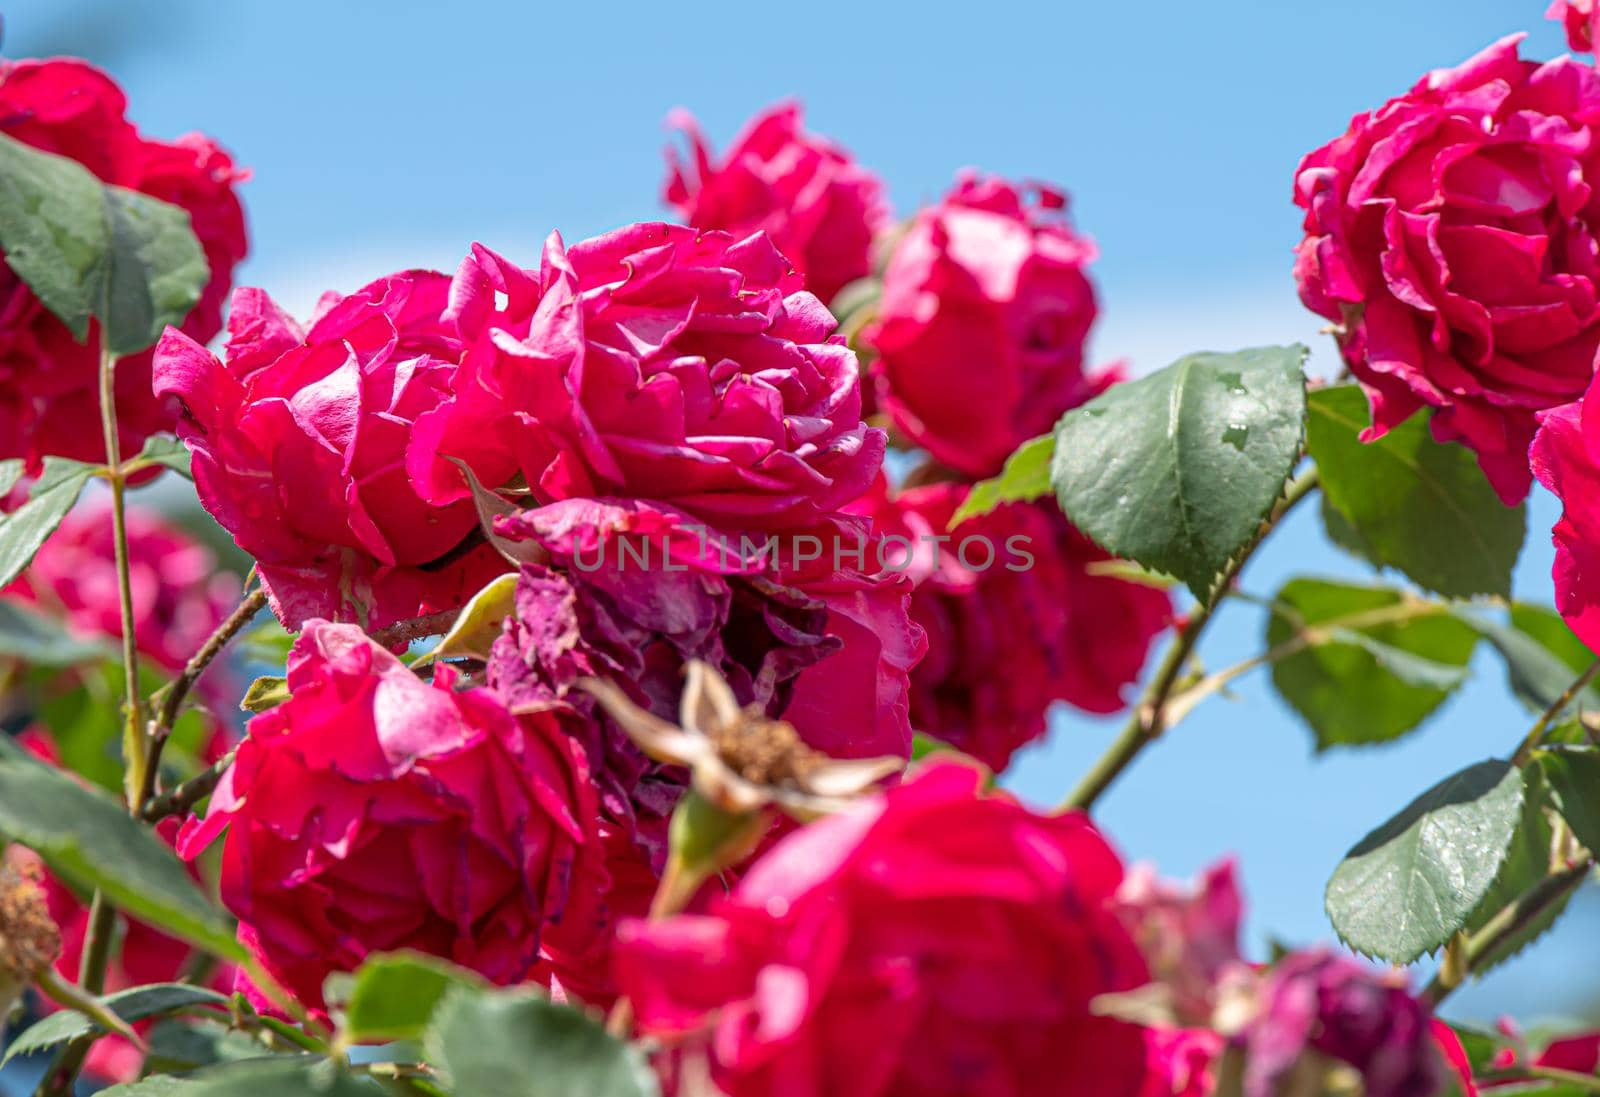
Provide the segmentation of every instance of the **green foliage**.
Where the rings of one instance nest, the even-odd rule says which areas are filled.
[[[99,1097],[383,1097],[388,1092],[375,1080],[340,1071],[328,1060],[313,1056],[280,1056],[219,1064],[186,1076],[157,1075],[140,1081],[103,1090]]]
[[[1561,748],[1537,752],[1537,763],[1550,787],[1553,804],[1579,841],[1592,852],[1600,854],[1600,753],[1592,749]]]
[[[36,149],[0,134],[0,244],[7,265],[69,329],[80,342],[87,339],[91,317],[100,321],[108,349],[117,356],[135,353],[152,345],[167,325],[180,323],[197,301],[210,275],[204,255],[185,210],[134,191],[101,183],[91,172],[71,159]]]
[[[206,1005],[226,1006],[228,1000],[216,992],[191,985],[166,983],[141,986],[104,996],[100,1001],[124,1021],[136,1021]],[[102,1028],[83,1014],[69,1009],[51,1014],[17,1036],[0,1059],[0,1066],[14,1057],[36,1053],[61,1045],[81,1035],[105,1032]]]
[[[244,953],[235,940],[232,925],[201,893],[174,853],[147,828],[129,817],[121,805],[103,793],[83,787],[66,775],[20,755],[13,747],[0,756],[0,836],[35,850],[64,880],[87,892],[100,888],[117,908],[223,958],[242,962]]]
[[[277,676],[264,676],[253,680],[240,703],[240,709],[257,714],[267,711],[288,700],[290,694],[285,677]]]
[[[639,1051],[608,1034],[597,1020],[569,1006],[556,1004],[534,993],[514,991],[490,992],[458,987],[446,999],[434,1015],[425,1039],[426,1059],[446,1076],[456,1097],[657,1097],[660,1088]]]
[[[1318,468],[1324,493],[1324,516],[1338,515],[1328,526],[1329,538],[1375,563],[1397,569],[1423,587],[1449,597],[1464,598],[1482,594],[1509,596],[1511,571],[1521,550],[1526,528],[1525,506],[1505,507],[1484,478],[1471,452],[1464,446],[1434,442],[1424,416],[1414,416],[1372,443],[1362,443],[1357,436],[1368,424],[1367,400],[1356,385],[1313,391],[1308,400],[1307,447]]]
[[[1304,643],[1304,649],[1274,661],[1271,679],[1280,694],[1314,731],[1318,751],[1334,746],[1386,742],[1402,736],[1423,722],[1463,680],[1478,637],[1473,629],[1433,603],[1425,603],[1392,588],[1304,578],[1291,580],[1276,596],[1265,639],[1269,649]]]
[[[1299,457],[1305,412],[1304,347],[1291,346],[1189,356],[1155,374],[1114,387],[1083,406],[1067,413],[1058,424],[1051,476],[1062,509],[1077,526],[1109,552],[1181,579],[1203,601],[1226,564],[1255,539]]]
[[[32,667],[62,668],[105,659],[114,653],[109,644],[100,640],[80,639],[69,632],[57,621],[43,615],[26,605],[12,600],[0,600],[0,658],[17,658],[25,660]]]
[[[1467,924],[1493,886],[1506,859],[1521,820],[1524,799],[1522,774],[1507,762],[1487,759],[1439,782],[1352,848],[1330,878],[1325,895],[1327,912],[1339,937],[1360,953],[1395,963],[1409,963],[1441,946]]]
[[[459,614],[449,630],[432,652],[434,659],[469,658],[487,662],[490,649],[503,630],[505,619],[515,611],[515,593],[518,575],[514,572],[496,578],[475,594]]]
[[[144,1070],[151,1074],[184,1072],[228,1062],[261,1058],[268,1051],[261,1042],[249,1033],[232,1028],[225,1022],[191,1018],[170,1018],[158,1021],[146,1035],[149,1046]]]
[[[30,489],[27,501],[8,515],[0,516],[0,587],[6,586],[18,576],[75,503],[83,487],[94,474],[98,466],[56,457],[46,457],[40,477]]]
[[[1025,442],[1009,457],[999,476],[976,483],[950,520],[949,527],[953,529],[969,518],[984,515],[1007,503],[1033,501],[1049,495],[1051,488],[1050,471],[1055,448],[1055,438],[1049,434]]]
[[[126,461],[125,469],[130,474],[152,467],[164,467],[192,480],[192,456],[186,445],[169,435],[152,435],[145,443],[139,454]]]
[[[1522,812],[1504,862],[1492,887],[1470,919],[1466,928],[1475,933],[1498,913],[1540,882],[1550,873],[1553,830],[1550,820],[1551,790],[1536,764],[1522,769],[1525,791]],[[1479,976],[1512,958],[1552,927],[1565,910],[1572,893],[1568,892],[1478,960],[1474,966],[1474,973]]]
[[[1576,637],[1552,608],[1516,602],[1511,608],[1508,623],[1502,623],[1470,611],[1462,611],[1462,617],[1482,634],[1500,654],[1506,665],[1509,685],[1513,694],[1531,713],[1542,713],[1555,704],[1579,675],[1593,662],[1595,657]],[[1557,716],[1568,714],[1580,707],[1591,712],[1600,710],[1600,692],[1592,684],[1578,694],[1571,707]]]
[[[482,979],[473,973],[427,955],[411,952],[370,955],[355,974],[330,976],[325,989],[325,998],[339,1013],[341,1039],[347,1044],[402,1040],[420,1042],[438,1005],[455,986],[484,987]]]

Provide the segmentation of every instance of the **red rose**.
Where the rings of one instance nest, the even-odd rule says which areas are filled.
[[[320,1006],[323,981],[330,972],[353,970],[369,952],[414,949],[449,959],[503,985],[523,981],[538,964],[542,930],[554,924],[579,933],[568,911],[585,911],[605,888],[605,872],[595,832],[597,805],[582,753],[549,715],[512,716],[486,689],[457,690],[453,670],[440,666],[431,686],[353,626],[312,621],[296,643],[288,661],[289,700],[253,720],[204,817],[189,819],[178,841],[178,851],[191,860],[223,833],[221,900],[241,921],[241,937],[275,976],[308,1005]]]
[[[180,398],[184,412],[177,431],[194,453],[193,476],[203,505],[253,557],[279,619],[291,630],[316,617],[359,621],[374,630],[417,616],[455,609],[505,567],[479,534],[476,512],[466,499],[437,507],[419,498],[408,482],[403,461],[415,420],[444,400],[465,339],[448,311],[450,278],[434,272],[408,270],[376,281],[347,297],[326,296],[313,323],[304,331],[260,290],[242,288],[234,296],[224,363],[183,333],[169,330],[158,345],[155,368],[156,391]]]
[[[1508,505],[1523,499],[1530,485],[1527,454],[1539,411],[1575,400],[1589,384],[1600,342],[1600,195],[1593,186],[1600,177],[1600,73],[1567,57],[1543,64],[1518,59],[1518,37],[1511,36],[1455,69],[1432,72],[1406,94],[1354,119],[1348,133],[1304,158],[1296,178],[1295,201],[1306,210],[1304,240],[1297,249],[1296,275],[1306,307],[1337,323],[1344,358],[1367,392],[1374,422],[1363,437],[1375,438],[1423,408],[1431,408],[1434,437],[1470,446],[1491,483]]]
[[[1063,193],[1041,185],[1025,191],[999,179],[966,172],[940,203],[918,214],[888,263],[878,319],[863,336],[878,353],[872,368],[878,405],[902,432],[948,466],[975,477],[991,476],[1021,443],[1048,430],[1065,411],[1086,401],[1119,376],[1114,370],[1090,375],[1084,368],[1084,342],[1097,313],[1094,291],[1084,268],[1096,256],[1093,245],[1068,227]]]
[[[500,293],[507,308],[480,322],[444,405],[419,418],[409,454],[410,473],[422,496],[442,506],[467,497],[466,481],[449,458],[463,459],[485,486],[497,488],[520,476],[538,501],[610,496],[657,500],[718,526],[763,529],[806,524],[837,509],[863,491],[881,464],[886,439],[861,423],[856,358],[833,332],[836,322],[764,236],[735,237],[662,224],[637,224],[567,248],[552,234],[538,275],[475,255],[458,273],[452,296],[463,319],[487,313]]]
[[[668,150],[669,174],[663,196],[689,226],[721,230],[740,238],[762,230],[806,281],[807,290],[829,303],[843,286],[871,272],[873,238],[889,219],[881,181],[830,140],[803,130],[801,105],[791,101],[772,106],[752,118],[718,163],[693,117],[683,110],[674,111],[668,121],[688,137],[693,163],[687,165],[672,148]]]
[[[1554,0],[1545,17],[1561,22],[1565,30],[1570,48],[1577,52],[1594,53],[1596,39],[1595,30],[1600,17],[1600,11],[1594,0]]]
[[[1530,450],[1531,468],[1541,483],[1561,500],[1564,509],[1552,532],[1556,550],[1553,572],[1556,608],[1576,635],[1593,650],[1600,653],[1600,379],[1596,380],[1581,401],[1554,409],[1542,415],[1541,426]]]
[[[1082,814],[1037,815],[1001,795],[982,795],[977,770],[945,762],[849,811],[805,827],[776,844],[708,914],[623,924],[618,944],[618,973],[645,1033],[709,1057],[713,1081],[731,1097],[884,1097],[888,1095],[1025,1097],[1073,1093],[1131,1097],[1142,1090],[1146,1055],[1141,1029],[1091,1013],[1089,1002],[1099,994],[1138,987],[1146,977],[1137,949],[1109,907],[1122,872],[1116,855]]]
[[[854,508],[872,514],[876,531],[890,540],[885,552],[917,581],[910,614],[927,634],[928,652],[911,674],[911,723],[915,729],[945,741],[1001,771],[1015,751],[1045,733],[1050,705],[1062,700],[1088,712],[1109,713],[1125,707],[1124,689],[1138,679],[1152,641],[1171,623],[1171,601],[1162,591],[1090,570],[1111,558],[1074,529],[1052,504],[1010,504],[949,530],[949,522],[969,490],[966,485],[943,483],[908,489],[890,499],[882,483]],[[946,537],[934,561],[934,537]]]
[[[43,61],[0,61],[0,131],[28,145],[77,160],[104,182],[137,190],[186,209],[210,267],[210,281],[181,327],[202,343],[219,331],[221,302],[228,292],[233,269],[248,251],[244,217],[233,187],[245,177],[226,153],[204,136],[189,135],[170,143],[143,138],[125,116],[126,98],[109,76],[80,60],[60,59]],[[23,457],[34,471],[46,454],[98,462],[105,460],[98,394],[99,352],[93,337],[82,345],[8,268],[0,264],[0,458]],[[119,359],[114,377],[120,448],[125,455],[139,451],[148,435],[173,427],[174,409],[151,391],[151,353],[146,351]]]

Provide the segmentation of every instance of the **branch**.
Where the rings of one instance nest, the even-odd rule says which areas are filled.
[[[203,673],[227,645],[257,614],[266,603],[265,589],[258,587],[246,595],[230,615],[223,621],[190,659],[176,678],[151,698],[153,705],[160,696],[160,705],[149,729],[151,756],[145,772],[138,801],[139,811],[154,793],[161,752],[174,726],[184,701]]]
[[[1203,633],[1240,571],[1267,536],[1297,504],[1310,495],[1319,486],[1318,472],[1314,466],[1290,482],[1283,497],[1263,523],[1254,540],[1243,548],[1221,573],[1205,601],[1198,606],[1165,655],[1155,675],[1118,737],[1061,805],[1061,810],[1089,810],[1139,753],[1171,726],[1169,701],[1183,669]]]
[[[201,800],[210,795],[215,789],[224,773],[234,760],[235,752],[230,751],[227,755],[198,775],[147,801],[141,810],[140,818],[148,822],[155,822],[169,816],[186,814]]]
[[[1423,1000],[1436,1007],[1452,993],[1502,945],[1523,930],[1582,883],[1595,866],[1594,858],[1588,856],[1576,864],[1546,877],[1498,912],[1476,932],[1462,940],[1456,962],[1444,964],[1421,994]]]
[[[1596,660],[1566,688],[1563,692],[1541,715],[1524,738],[1511,759],[1512,764],[1520,768],[1528,761],[1533,751],[1541,745],[1546,732],[1555,719],[1569,706],[1575,697],[1591,684],[1600,673],[1600,660]]]
[[[458,616],[460,611],[450,610],[401,622],[369,634],[371,639],[383,646],[392,648],[397,645],[447,632]]]

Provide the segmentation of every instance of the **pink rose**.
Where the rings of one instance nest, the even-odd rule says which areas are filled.
[[[642,1031],[709,1060],[713,1081],[730,1097],[876,1097],[893,1094],[1027,1097],[1071,1093],[1132,1097],[1142,1090],[1146,1054],[1140,1028],[1091,1013],[1089,1002],[1100,993],[1132,989],[1146,978],[1137,950],[1109,907],[1122,875],[1118,858],[1084,815],[1036,815],[1002,795],[983,795],[977,770],[944,762],[847,812],[801,828],[771,848],[709,913],[623,924],[617,948],[619,981],[634,1002]]]
[[[1146,1045],[1148,1056],[1148,1067],[1145,1084],[1140,1097],[1212,1097],[1216,1092],[1216,1065],[1226,1046],[1225,1038],[1213,1031],[1202,1028],[1198,1029],[1146,1029]]]
[[[762,230],[805,279],[807,288],[824,302],[830,302],[844,285],[870,274],[873,237],[890,218],[880,179],[831,141],[802,129],[802,106],[792,101],[773,105],[752,118],[719,162],[713,162],[711,150],[692,115],[681,109],[671,113],[668,123],[685,134],[692,150],[692,164],[686,164],[674,149],[668,149],[669,173],[663,196],[685,222],[695,228],[722,230],[740,238]]]
[[[196,133],[166,143],[142,137],[125,117],[126,97],[108,75],[80,60],[57,59],[42,61],[0,61],[0,131],[33,147],[77,160],[105,182],[137,190],[186,209],[212,272],[201,298],[181,326],[198,341],[209,340],[220,329],[220,308],[235,266],[248,251],[244,217],[233,187],[246,176],[216,144]],[[82,345],[11,271],[0,263],[0,458],[22,457],[35,472],[45,454],[97,462],[105,461],[97,385],[99,354],[94,336]],[[124,454],[136,453],[150,434],[173,428],[174,408],[151,392],[151,354],[147,351],[119,359],[114,380],[120,447]]]
[[[1088,712],[1109,713],[1125,707],[1124,690],[1139,677],[1152,641],[1171,623],[1172,603],[1164,592],[1089,570],[1111,558],[1070,526],[1053,504],[1012,504],[948,530],[949,522],[969,490],[964,484],[938,483],[906,490],[891,498],[882,483],[853,508],[873,515],[876,531],[890,539],[889,556],[917,580],[910,613],[928,636],[928,653],[911,675],[911,723],[915,729],[955,745],[998,771],[1007,767],[1014,751],[1045,734],[1050,705],[1062,700]],[[950,535],[933,560],[932,537]],[[914,559],[907,560],[907,545],[919,547]]]
[[[523,981],[539,962],[542,932],[578,934],[585,929],[568,910],[584,911],[605,888],[605,872],[595,832],[597,806],[582,752],[549,715],[512,716],[486,689],[457,690],[454,670],[440,666],[431,686],[353,626],[311,621],[287,661],[290,699],[253,720],[204,817],[189,819],[178,840],[179,853],[191,860],[225,831],[220,884],[223,903],[241,919],[241,940],[306,1004],[320,1007],[323,981],[330,972],[353,970],[369,952],[412,949],[446,958],[503,985]]]
[[[1171,1002],[1180,1023],[1202,1027],[1213,1023],[1223,983],[1248,968],[1239,948],[1244,909],[1234,862],[1230,857],[1206,869],[1191,888],[1161,879],[1151,865],[1136,865],[1128,874],[1117,896],[1117,912],[1141,948],[1153,976],[1171,992]]]
[[[1367,1097],[1432,1097],[1444,1080],[1444,1065],[1433,1033],[1430,1009],[1406,990],[1404,974],[1374,971],[1351,959],[1322,949],[1293,954],[1276,965],[1263,986],[1261,1014],[1250,1024],[1242,1039],[1246,1058],[1244,1089],[1246,1097],[1274,1097],[1303,1054],[1310,1050],[1350,1066],[1361,1074]]]
[[[410,270],[377,280],[348,297],[326,296],[310,328],[302,329],[260,290],[240,289],[234,296],[224,363],[184,334],[169,329],[157,348],[155,390],[183,401],[179,433],[192,450],[195,482],[204,506],[256,561],[276,614],[292,630],[315,617],[359,621],[374,631],[413,617],[455,609],[505,567],[482,539],[474,507],[464,499],[437,506],[420,499],[407,480],[403,461],[415,420],[444,400],[465,340],[448,311],[450,280],[440,273]]]
[[[1071,229],[1065,217],[1066,195],[1041,184],[1022,191],[1003,180],[968,171],[940,203],[918,214],[887,265],[879,317],[863,336],[878,352],[872,368],[878,403],[902,432],[946,465],[974,477],[991,476],[1023,441],[1048,431],[1063,412],[1088,400],[1120,376],[1115,369],[1092,375],[1084,370],[1085,340],[1097,313],[1094,290],[1084,268],[1095,256],[1094,245]]]
[[[1594,0],[1554,0],[1546,14],[1546,18],[1561,22],[1565,30],[1570,48],[1576,52],[1593,53],[1595,48],[1597,23],[1600,19],[1600,11]]]
[[[242,587],[237,576],[220,570],[214,553],[181,530],[142,507],[128,507],[127,522],[136,642],[141,653],[167,671],[176,672],[193,656],[239,600]],[[36,555],[24,573],[4,592],[63,616],[70,627],[84,635],[120,638],[122,630],[111,515],[108,504],[95,504],[69,514]]]
[[[580,497],[616,496],[656,500],[723,527],[768,528],[806,524],[857,497],[877,471],[886,445],[883,434],[862,424],[855,357],[833,332],[835,321],[763,235],[744,238],[661,224],[638,224],[565,248],[558,234],[549,239],[538,276],[476,254],[458,273],[451,297],[464,319],[488,313],[504,295],[505,310],[473,324],[480,332],[451,383],[452,398],[418,420],[410,451],[409,470],[422,497],[442,506],[467,497],[467,484],[451,458],[463,459],[484,485],[496,489],[520,476],[538,503]]]
[[[1600,251],[1593,226],[1600,222],[1600,197],[1592,188],[1600,173],[1600,73],[1567,57],[1544,64],[1520,60],[1515,36],[1501,41],[1458,68],[1432,72],[1405,95],[1353,120],[1348,133],[1304,158],[1296,178],[1295,201],[1306,210],[1304,240],[1297,249],[1296,275],[1306,307],[1337,323],[1345,359],[1367,392],[1374,422],[1363,437],[1373,439],[1427,406],[1434,437],[1473,448],[1487,477],[1508,505],[1523,499],[1530,485],[1527,455],[1537,412],[1577,399],[1590,382],[1600,341]]]
[[[1556,550],[1553,572],[1556,607],[1575,634],[1593,650],[1600,653],[1600,378],[1580,401],[1545,412],[1530,451],[1531,468],[1538,480],[1562,501],[1564,509],[1552,532]]]

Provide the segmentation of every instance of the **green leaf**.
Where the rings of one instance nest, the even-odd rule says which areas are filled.
[[[325,992],[326,999],[342,1012],[340,1024],[341,1038],[346,1045],[401,1040],[420,1042],[438,1004],[457,986],[484,987],[483,981],[473,973],[430,956],[409,952],[369,956],[354,975],[330,976]]]
[[[45,457],[41,476],[31,488],[28,500],[9,515],[0,516],[0,588],[6,586],[19,575],[75,503],[83,487],[92,476],[98,466],[56,457]]]
[[[1465,927],[1474,932],[1482,928],[1493,916],[1516,900],[1550,874],[1553,832],[1548,813],[1552,803],[1551,789],[1536,764],[1523,767],[1524,801],[1517,829],[1495,882]],[[1479,977],[1515,956],[1549,930],[1563,913],[1572,895],[1570,891],[1492,950],[1484,954],[1474,966],[1473,975]]]
[[[157,1022],[146,1036],[150,1049],[146,1059],[145,1070],[150,1073],[168,1073],[193,1070],[222,1063],[261,1058],[270,1052],[259,1040],[247,1033],[231,1029],[227,1024],[200,1019],[172,1018]]]
[[[1180,578],[1203,601],[1226,564],[1255,538],[1299,457],[1305,408],[1302,346],[1189,355],[1156,374],[1115,386],[1083,406],[1068,412],[1057,426],[1051,478],[1063,511],[1080,529],[1110,553]]]
[[[1518,770],[1505,761],[1490,759],[1470,767],[1436,784],[1350,850],[1330,879],[1325,894],[1326,909],[1340,938],[1359,953],[1405,965],[1443,945],[1455,932],[1463,928],[1495,882],[1521,819],[1523,780]]]
[[[0,246],[7,264],[82,343],[87,338],[90,318],[99,318],[110,353],[121,356],[151,347],[168,324],[179,324],[198,300],[210,275],[203,252],[184,209],[125,188],[102,184],[91,172],[71,159],[36,149],[0,134]]]
[[[1270,650],[1299,639],[1312,641],[1306,649],[1273,662],[1271,679],[1279,693],[1313,730],[1318,751],[1335,746],[1387,742],[1406,734],[1428,717],[1464,679],[1478,636],[1472,628],[1442,610],[1435,612],[1391,588],[1300,578],[1288,582],[1274,599],[1276,610],[1267,623],[1266,642]],[[1413,606],[1419,612],[1402,617]]]
[[[172,470],[187,478],[192,480],[192,454],[184,444],[170,435],[152,435],[145,443],[141,451],[126,463],[126,470],[130,473],[154,466],[161,466]]]
[[[244,960],[230,921],[203,896],[174,853],[147,828],[130,818],[118,801],[78,784],[64,774],[10,751],[0,761],[0,835],[34,850],[64,879],[86,892],[100,888],[117,908],[225,959]]]
[[[450,1081],[455,1097],[655,1097],[660,1092],[654,1077],[639,1051],[609,1035],[595,1019],[569,1006],[556,1004],[533,993],[512,991],[492,993],[458,987],[437,1010],[425,1040],[426,1060],[437,1066]]]
[[[1571,632],[1553,611],[1526,604],[1513,605],[1509,624],[1504,624],[1470,610],[1459,610],[1459,616],[1482,634],[1499,653],[1506,664],[1511,691],[1531,713],[1542,713],[1555,704],[1594,657],[1583,650],[1588,658],[1574,663],[1574,654],[1565,639]],[[1570,713],[1581,707],[1589,711],[1600,709],[1600,691],[1591,685],[1579,693],[1565,713]]]
[[[0,657],[14,657],[26,661],[30,666],[60,668],[115,657],[115,652],[106,642],[93,639],[81,639],[73,635],[59,622],[43,615],[27,605],[7,599],[0,601]]]
[[[1555,807],[1580,842],[1593,853],[1600,853],[1600,753],[1592,749],[1562,748],[1537,752],[1539,766],[1550,786]]]
[[[159,1075],[100,1091],[98,1097],[383,1097],[388,1091],[378,1082],[370,1078],[339,1072],[329,1060],[311,1056],[278,1056],[222,1064],[182,1077]]]
[[[278,676],[265,676],[254,679],[240,703],[241,710],[259,714],[269,710],[289,699],[290,694],[285,677]]]
[[[487,662],[493,642],[502,634],[505,619],[515,611],[515,595],[518,573],[513,572],[496,578],[475,594],[461,611],[449,630],[432,652],[434,659],[469,658]]]
[[[1488,484],[1467,447],[1433,441],[1425,417],[1415,416],[1369,444],[1357,437],[1370,421],[1365,397],[1357,386],[1339,386],[1310,393],[1306,444],[1318,468],[1326,503],[1342,521],[1329,526],[1330,539],[1378,563],[1395,568],[1423,587],[1452,598],[1486,594],[1509,596],[1511,571],[1521,550],[1526,528],[1525,506],[1505,507]]]
[[[202,1005],[226,1006],[229,999],[213,991],[190,985],[169,983],[140,986],[104,996],[101,1000],[116,1016],[126,1021],[135,1021]],[[46,1017],[17,1036],[0,1059],[0,1067],[14,1057],[46,1050],[88,1033],[104,1033],[104,1029],[83,1014],[65,1008]]]
[[[1007,460],[999,476],[975,483],[950,520],[947,527],[954,529],[967,519],[987,514],[1005,503],[1034,501],[1050,494],[1051,486],[1050,470],[1056,442],[1051,434],[1025,441]]]
[[[25,462],[19,458],[13,458],[0,461],[0,499],[8,494],[21,480],[26,471]]]

